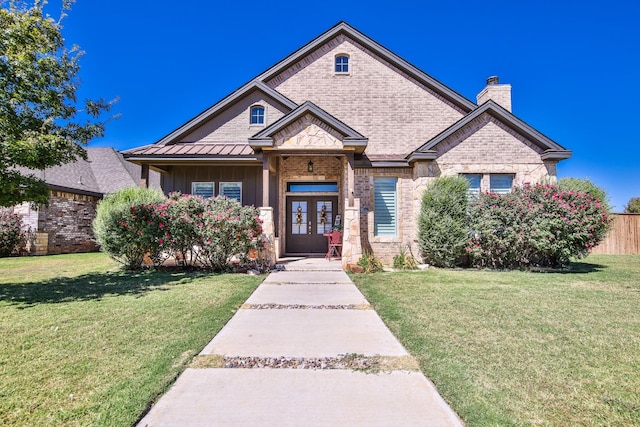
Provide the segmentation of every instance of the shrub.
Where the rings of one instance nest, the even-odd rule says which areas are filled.
[[[640,213],[640,197],[636,197],[630,199],[624,210],[624,213]]]
[[[193,265],[197,263],[199,259],[199,255],[196,249],[202,245],[204,223],[203,218],[204,212],[210,208],[210,202],[206,201],[200,196],[184,195],[180,195],[180,193],[171,193],[166,208],[166,213],[168,218],[169,226],[165,236],[169,242],[169,249],[172,255],[176,256],[182,260],[185,265]]]
[[[400,251],[398,255],[394,256],[393,261],[393,268],[403,270],[416,270],[418,267],[417,263],[415,259],[411,253],[407,253],[407,251],[404,246],[400,246]]]
[[[561,178],[557,184],[558,188],[563,191],[570,191],[589,194],[594,199],[600,202],[601,206],[606,209],[607,213],[611,213],[611,209],[606,191],[592,182],[588,179],[572,178],[569,177],[565,178]]]
[[[468,181],[463,177],[441,177],[433,180],[424,192],[418,222],[418,237],[420,254],[424,261],[436,266],[447,267],[452,267],[460,263],[465,253],[465,248],[468,244],[467,212],[468,206],[467,193],[469,186]]]
[[[201,256],[204,263],[215,270],[223,270],[227,269],[233,257],[237,257],[238,261],[242,263],[247,261],[247,255],[250,249],[261,249],[263,245],[261,220],[259,218],[259,211],[255,207],[243,206],[236,200],[221,196],[208,200],[207,207],[202,217],[203,225],[199,227],[202,239],[201,244]]]
[[[148,245],[143,236],[145,231],[140,225],[137,217],[134,221],[134,212],[130,209],[134,206],[146,205],[150,203],[161,203],[164,199],[164,195],[158,190],[132,187],[120,190],[106,197],[98,204],[96,217],[93,223],[93,230],[96,238],[102,250],[115,260],[121,263],[128,269],[135,269],[139,268],[143,260]]]
[[[566,265],[572,257],[585,257],[591,249],[604,238],[609,228],[611,220],[602,202],[583,192],[563,191],[553,185],[536,185],[517,188],[511,193],[504,195],[489,193],[481,195],[471,208],[471,242],[467,248],[473,265],[481,267],[509,268],[535,266],[556,267]]]
[[[381,262],[375,256],[373,253],[365,251],[359,260],[358,259],[357,265],[363,268],[363,273],[374,273],[383,270],[383,266]]]
[[[5,257],[19,254],[26,244],[27,238],[26,234],[22,229],[22,218],[20,215],[13,213],[12,208],[0,208],[0,257]]]

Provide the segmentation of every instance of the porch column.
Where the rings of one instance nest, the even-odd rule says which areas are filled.
[[[263,151],[262,177],[262,190],[263,194],[262,207],[270,207],[269,200],[269,184],[270,178],[269,180],[270,158],[271,156]]]
[[[147,164],[143,164],[142,163],[141,168],[140,187],[144,188],[148,188],[149,180],[149,165]]]
[[[347,182],[348,204],[349,208],[354,206],[354,190],[355,185],[354,168],[354,153],[350,151],[347,155]]]

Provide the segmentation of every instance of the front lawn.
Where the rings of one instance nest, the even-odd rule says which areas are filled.
[[[123,425],[132,425],[152,401],[166,389],[187,364],[223,326],[261,281],[261,277],[242,275],[213,275],[198,273],[177,273],[148,271],[136,273],[123,272],[102,253],[0,259],[0,425],[34,426],[39,425]]]
[[[424,373],[434,382],[438,390],[468,426],[552,425],[619,426],[640,425],[640,256],[593,255],[573,265],[569,271],[549,273],[430,269],[424,272],[380,273],[369,275],[352,275],[353,279],[393,332],[418,360]]]

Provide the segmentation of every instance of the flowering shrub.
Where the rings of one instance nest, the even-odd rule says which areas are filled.
[[[227,268],[232,258],[236,257],[240,262],[244,261],[249,250],[262,248],[262,229],[258,210],[253,207],[243,207],[237,201],[222,197],[206,200],[200,197],[175,193],[167,199],[162,196],[158,198],[156,193],[150,200],[144,197],[124,197],[119,195],[111,199],[107,198],[98,206],[98,215],[94,224],[94,230],[100,230],[99,239],[103,249],[113,258],[121,262],[129,269],[140,268],[145,254],[149,254],[154,265],[161,266],[168,257],[173,256],[182,261],[185,266],[200,264],[216,270],[223,270]]]
[[[510,194],[502,195],[491,193],[482,194],[472,206],[470,212],[471,241],[467,249],[472,264],[481,267],[508,268],[534,266],[559,267],[567,264],[572,257],[583,257],[605,237],[611,223],[606,204],[586,193],[573,191],[564,191],[553,185],[536,185],[517,188]]]
[[[128,269],[135,269],[139,268],[148,249],[144,229],[140,228],[139,224],[134,217],[135,209],[132,213],[132,207],[152,203],[160,203],[165,199],[163,194],[158,190],[139,188],[126,188],[107,196],[98,204],[96,217],[93,223],[94,234],[103,251],[107,252],[109,256],[121,263]]]
[[[18,214],[13,213],[12,209],[0,208],[0,257],[4,257],[12,255],[17,255],[21,249],[26,245],[26,235],[22,228],[22,219]]]
[[[250,249],[262,249],[263,244],[262,237],[262,228],[258,210],[254,207],[243,207],[238,201],[220,196],[210,200],[203,216],[204,225],[201,229],[202,243],[202,258],[204,263],[215,270],[225,270],[228,266],[233,256],[238,257],[239,262],[246,261],[246,257]]]

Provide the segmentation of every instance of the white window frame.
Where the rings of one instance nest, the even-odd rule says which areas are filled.
[[[226,196],[224,193],[224,188],[228,186],[231,187],[239,187],[240,193],[239,200],[237,201],[242,204],[243,191],[242,190],[242,182],[235,181],[233,182],[229,181],[227,182],[220,182],[219,185],[219,190],[218,194],[222,196]]]
[[[334,71],[336,75],[349,75],[351,71],[352,67],[352,63],[350,54],[345,53],[339,53],[335,55],[334,60]],[[338,63],[338,58],[342,58],[343,57],[347,59],[346,64],[347,71],[338,71],[337,68],[339,64]],[[344,67],[346,65],[344,64],[340,64],[340,67]]]
[[[195,181],[191,183],[191,194],[194,195],[198,195],[203,197],[204,198],[211,198],[215,197],[215,182],[213,181]],[[196,191],[196,187],[200,186],[204,186],[205,185],[210,185],[211,187],[211,196],[205,196],[201,194],[201,191]]]
[[[250,108],[250,125],[253,126],[265,126],[266,122],[266,107],[260,104],[255,104],[257,105],[252,105]],[[254,114],[253,116],[253,111],[259,108],[263,109],[262,110],[262,123],[257,122],[255,123],[253,122]],[[260,116],[255,116],[258,117]]]

